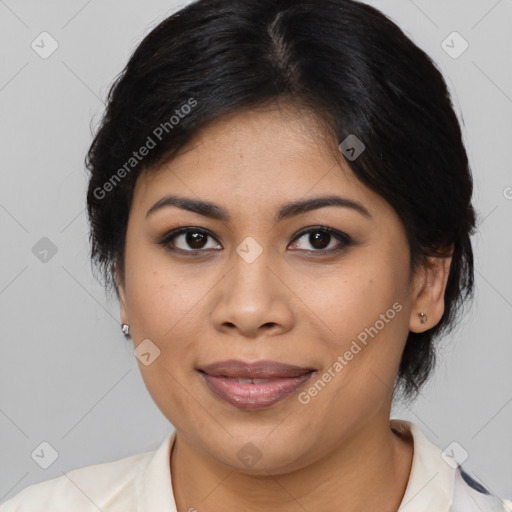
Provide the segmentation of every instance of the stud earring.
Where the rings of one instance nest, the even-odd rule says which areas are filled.
[[[129,336],[130,326],[127,324],[122,324],[121,329],[123,333],[125,336]]]
[[[418,312],[419,319],[420,317],[420,322],[422,325],[426,324],[427,320],[427,315],[425,313],[421,312],[419,314]]]

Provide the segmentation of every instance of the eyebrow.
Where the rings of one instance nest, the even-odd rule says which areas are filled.
[[[339,196],[333,195],[325,196],[291,202],[281,206],[275,218],[276,223],[299,214],[325,207],[332,206],[342,207],[351,209],[359,213],[370,220],[372,217],[368,210],[361,204],[353,200]],[[223,208],[211,202],[172,195],[167,195],[154,204],[146,213],[146,218],[157,211],[167,207],[175,207],[217,220],[228,222],[231,220],[229,213]]]

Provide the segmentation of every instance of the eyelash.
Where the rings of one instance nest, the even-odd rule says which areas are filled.
[[[313,226],[302,230],[294,237],[291,243],[295,242],[307,234],[321,232],[329,235],[339,241],[342,246],[332,249],[304,250],[298,249],[298,251],[323,255],[336,253],[342,251],[346,247],[352,244],[352,239],[346,234],[337,230],[324,226]],[[183,228],[178,228],[169,232],[157,243],[170,251],[193,256],[199,255],[207,252],[220,250],[218,249],[207,249],[187,250],[171,247],[170,244],[174,239],[180,235],[190,233],[200,233],[214,239],[216,238],[209,232],[201,228],[191,227],[185,227]]]

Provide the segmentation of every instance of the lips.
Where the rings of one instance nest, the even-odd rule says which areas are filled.
[[[281,400],[294,393],[310,378],[315,369],[273,361],[262,360],[251,363],[233,359],[231,360],[220,361],[201,367],[199,370],[209,389],[216,395],[232,405],[244,409],[253,409],[267,407]]]

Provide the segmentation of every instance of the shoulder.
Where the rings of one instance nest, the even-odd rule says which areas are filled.
[[[452,506],[449,512],[512,512],[512,500],[503,500],[493,495],[483,486],[466,473],[460,465],[455,474]]]
[[[400,508],[404,512],[412,512],[440,510],[451,512],[512,512],[512,501],[501,499],[490,492],[482,485],[469,476],[462,466],[448,452],[444,451],[428,439],[417,425],[412,422],[401,420],[391,420],[391,428],[402,437],[408,434],[412,435],[414,446],[414,450],[410,476]]]
[[[73,510],[77,512],[96,512],[100,509],[105,512],[125,512],[130,509],[135,497],[138,476],[148,463],[154,452],[144,452],[113,461],[81,467],[63,474],[58,477],[28,486],[12,498],[0,505],[0,512],[61,512]]]

